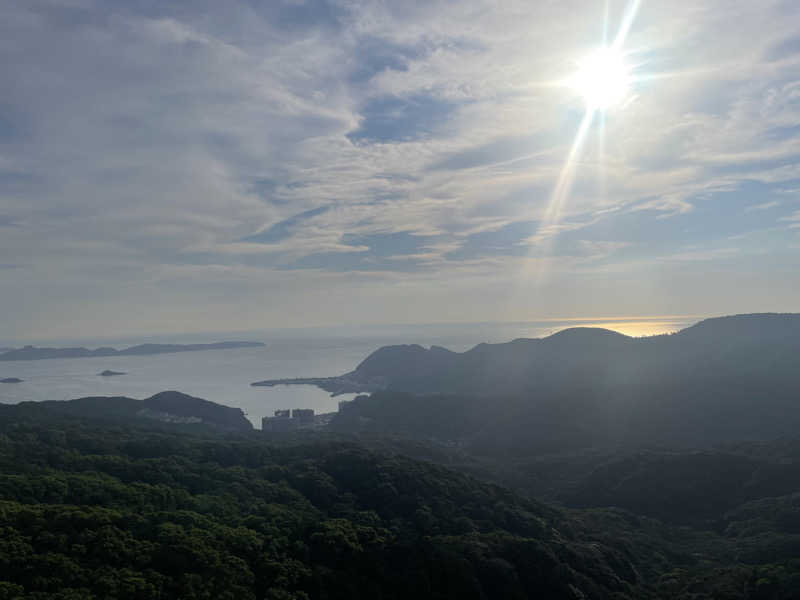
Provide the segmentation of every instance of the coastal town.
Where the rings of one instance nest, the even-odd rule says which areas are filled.
[[[262,417],[262,432],[281,432],[301,430],[310,430],[319,429],[330,423],[336,413],[325,413],[316,415],[314,409],[293,408],[295,409],[280,409],[274,411],[274,417]],[[339,402],[338,407],[340,413],[353,401],[344,400]]]

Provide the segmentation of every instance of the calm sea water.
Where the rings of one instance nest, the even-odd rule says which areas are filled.
[[[0,378],[17,377],[25,381],[17,384],[0,384],[0,403],[15,403],[23,401],[62,400],[90,396],[125,396],[142,399],[164,390],[176,390],[227,405],[242,408],[254,425],[260,427],[261,418],[283,408],[314,408],[318,413],[336,411],[339,400],[348,399],[353,395],[334,397],[312,386],[250,387],[251,382],[273,378],[338,375],[354,369],[369,353],[384,345],[407,343],[443,346],[455,351],[464,351],[481,342],[498,343],[521,337],[540,337],[570,326],[602,326],[632,335],[647,335],[677,330],[697,321],[693,318],[651,318],[608,321],[568,321],[552,322],[404,325],[350,328],[335,328],[160,336],[120,339],[36,340],[35,345],[98,347],[103,344],[121,348],[143,342],[184,343],[241,340],[262,341],[265,347],[155,355],[27,361],[0,361]],[[123,376],[99,377],[99,373],[105,369],[126,372]],[[0,346],[20,346],[25,340],[0,340]]]

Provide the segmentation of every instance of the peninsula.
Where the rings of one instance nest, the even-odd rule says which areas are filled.
[[[103,347],[91,350],[84,347],[56,348],[38,347],[29,345],[22,348],[10,350],[0,354],[0,361],[31,360],[36,360],[62,358],[79,358],[146,355],[211,350],[224,350],[228,349],[265,346],[262,342],[239,341],[231,341],[202,344],[142,344],[119,350],[109,347]]]
[[[314,385],[335,395],[346,393],[369,393],[385,390],[418,394],[454,393],[488,397],[542,394],[557,389],[569,389],[585,381],[596,395],[623,386],[629,391],[637,387],[652,389],[654,384],[676,386],[703,375],[717,378],[731,388],[730,382],[743,379],[746,373],[751,380],[782,381],[784,392],[790,383],[800,385],[796,357],[800,349],[800,314],[749,314],[708,319],[673,334],[635,338],[605,329],[581,327],[566,329],[544,338],[520,339],[498,344],[481,343],[466,352],[454,352],[439,346],[427,348],[416,344],[384,346],[371,353],[353,370],[339,376],[277,379],[254,382],[252,386]],[[749,366],[744,373],[741,364]]]
[[[251,383],[255,387],[273,387],[281,385],[312,385],[328,392],[333,396],[352,393],[369,393],[386,389],[386,380],[381,377],[359,377],[355,371],[341,376],[314,378],[296,378],[267,380]]]

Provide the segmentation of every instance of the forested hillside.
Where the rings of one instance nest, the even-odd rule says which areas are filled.
[[[354,445],[322,444],[276,448],[259,441],[229,440],[156,432],[71,426],[65,429],[5,424],[0,439],[0,598],[411,598],[525,598],[543,595],[549,598],[642,598],[642,582],[627,550],[587,541],[569,531],[569,522],[560,512],[438,467],[399,457],[378,456]]]
[[[124,397],[88,397],[65,401],[24,402],[10,405],[0,405],[0,422],[20,422],[51,423],[53,427],[60,427],[67,423],[83,423],[87,422],[113,424],[124,426],[175,429],[218,431],[233,431],[246,432],[254,429],[241,409],[230,407],[175,391],[164,391],[143,400]]]
[[[392,431],[461,439],[487,452],[546,451],[659,442],[670,445],[687,447],[791,435],[800,429],[800,365],[800,314],[756,314],[710,319],[671,335],[635,339],[604,329],[572,328],[541,339],[519,339],[505,344],[481,344],[464,353],[412,345],[383,347],[368,357],[352,372],[342,377],[350,385],[361,379],[370,391],[379,384],[385,389],[354,403],[337,425],[348,430]]]
[[[22,413],[33,404],[0,412],[0,598],[41,599],[227,598],[234,599],[435,598],[706,599],[791,599],[800,593],[796,496],[751,500],[726,513],[717,531],[684,528],[615,508],[570,509],[554,508],[446,468],[396,454],[405,442],[378,437],[366,446],[323,433],[280,436],[218,432],[144,420],[121,423],[85,420],[61,413]]]

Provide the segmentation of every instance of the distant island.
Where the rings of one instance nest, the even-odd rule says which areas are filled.
[[[23,380],[19,378],[13,377],[8,377],[10,378],[6,378],[0,379],[0,383],[19,383],[23,382]]]
[[[117,376],[124,375],[127,373],[123,372],[116,371],[110,370],[105,370],[100,373],[97,375],[104,377]]]
[[[121,356],[153,355],[158,354],[212,350],[224,350],[228,349],[265,346],[260,342],[236,341],[202,344],[142,344],[119,350],[109,347],[103,347],[92,350],[83,347],[57,348],[37,347],[29,345],[22,348],[10,350],[0,354],[0,361],[31,360],[37,360],[63,358],[81,358]]]

